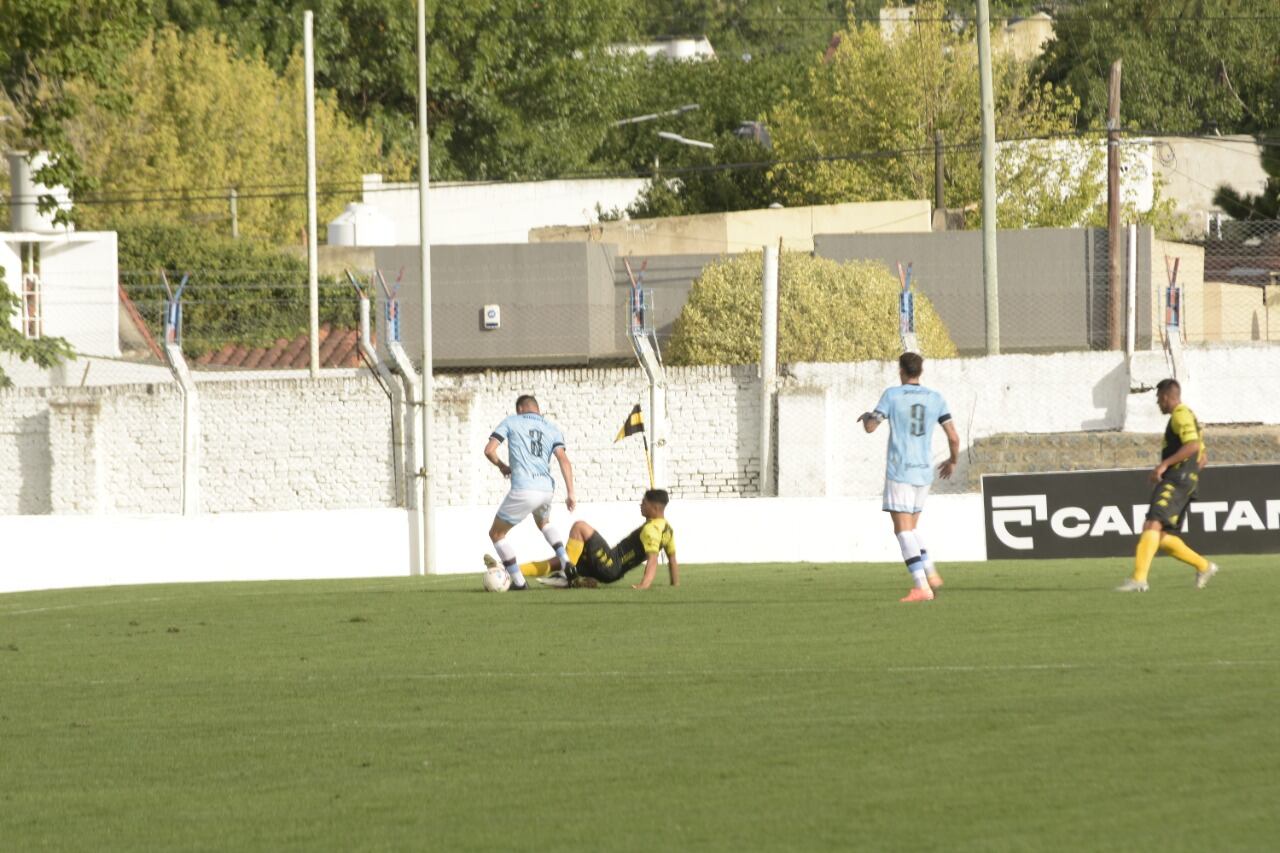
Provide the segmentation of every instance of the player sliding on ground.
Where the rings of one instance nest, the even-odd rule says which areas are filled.
[[[1158,382],[1156,402],[1162,413],[1170,415],[1162,441],[1161,462],[1151,472],[1150,479],[1155,485],[1136,550],[1134,573],[1116,590],[1123,592],[1144,592],[1148,590],[1147,576],[1157,549],[1195,568],[1195,587],[1204,589],[1219,567],[1194,551],[1176,534],[1187,507],[1198,489],[1199,473],[1206,463],[1206,450],[1200,425],[1192,410],[1182,402],[1180,384],[1173,378]]]
[[[672,527],[665,518],[665,509],[669,501],[668,493],[660,488],[646,491],[640,505],[641,513],[647,520],[612,548],[601,534],[583,520],[572,524],[566,547],[570,562],[562,568],[558,558],[522,564],[518,567],[524,576],[536,578],[542,584],[558,588],[577,587],[593,587],[600,583],[613,583],[638,566],[645,566],[641,580],[633,589],[648,589],[656,577],[660,552],[666,553],[671,586],[678,585],[678,568]],[[486,566],[493,562],[491,556],[485,555]]]
[[[945,400],[938,391],[919,385],[923,369],[923,357],[909,351],[899,357],[900,385],[886,389],[874,409],[858,417],[869,434],[887,419],[890,425],[883,507],[890,515],[903,558],[915,586],[901,602],[933,601],[935,591],[943,582],[917,530],[917,526],[934,474],[932,462],[932,437],[935,424],[941,424],[947,436],[950,452],[949,459],[938,466],[937,473],[943,479],[950,479],[958,460],[959,437]]]

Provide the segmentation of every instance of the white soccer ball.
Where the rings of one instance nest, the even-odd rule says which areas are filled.
[[[511,587],[511,576],[504,568],[496,567],[485,571],[483,578],[483,585],[485,590],[489,592],[505,592]]]

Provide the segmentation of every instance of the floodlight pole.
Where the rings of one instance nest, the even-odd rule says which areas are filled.
[[[761,353],[760,370],[761,390],[760,451],[760,480],[758,494],[765,497],[771,494],[773,460],[772,455],[773,440],[772,435],[773,413],[777,371],[777,345],[779,258],[779,247],[772,245],[764,245],[763,251]]]
[[[308,215],[307,238],[309,302],[310,374],[313,379],[318,377],[320,368],[319,349],[319,318],[316,171],[314,64],[313,12],[307,9],[304,13],[304,60],[307,164],[307,201]]]
[[[415,479],[419,490],[420,528],[416,541],[420,548],[416,574],[433,571],[435,567],[434,552],[434,502],[432,484],[432,425],[434,409],[430,235],[428,209],[429,177],[429,145],[428,128],[425,0],[417,0],[418,108],[419,116],[419,200],[420,234],[422,371],[421,433],[423,445],[415,450],[421,463]]]
[[[997,206],[995,176],[995,164],[996,152],[989,9],[988,0],[977,0],[977,36],[980,74],[982,138],[981,170],[982,174],[982,203],[983,259],[987,355],[1000,354],[1000,334],[997,259]]]

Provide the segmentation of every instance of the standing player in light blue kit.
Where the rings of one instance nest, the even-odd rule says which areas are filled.
[[[505,541],[507,533],[531,513],[543,536],[555,551],[561,568],[566,569],[570,566],[562,533],[549,522],[555,483],[549,469],[550,458],[556,458],[564,479],[566,491],[566,506],[571,513],[576,505],[572,467],[566,453],[563,433],[555,424],[542,417],[537,400],[531,395],[521,395],[516,402],[516,414],[505,419],[493,430],[484,451],[485,457],[511,480],[510,490],[496,512],[489,534],[498,555],[512,579],[512,590],[528,589],[513,547]],[[504,441],[508,447],[508,462],[504,463],[498,456],[498,448]]]
[[[947,405],[941,394],[920,384],[924,358],[916,353],[906,352],[899,359],[900,385],[885,390],[874,410],[858,417],[867,433],[873,432],[886,419],[890,425],[883,507],[890,515],[906,566],[914,581],[914,588],[900,601],[907,602],[928,601],[934,599],[934,592],[943,582],[917,530],[917,524],[934,477],[932,458],[932,438],[935,425],[941,424],[948,438],[950,458],[937,467],[938,476],[949,480],[958,461],[959,437]]]

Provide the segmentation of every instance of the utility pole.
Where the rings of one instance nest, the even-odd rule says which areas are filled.
[[[982,213],[985,310],[987,355],[1000,354],[1000,330],[997,263],[997,211],[995,177],[995,161],[996,153],[989,9],[988,0],[977,0],[977,35],[980,77],[982,134]]]
[[[320,368],[319,341],[318,255],[317,226],[315,116],[313,12],[307,9],[304,13],[304,56],[307,174],[307,203],[308,217],[307,240],[309,305],[309,362],[311,379],[318,378]]]
[[[1124,313],[1124,297],[1122,271],[1121,240],[1120,145],[1120,112],[1122,60],[1116,59],[1111,66],[1108,86],[1107,143],[1108,256],[1109,262],[1108,287],[1109,301],[1107,314],[1109,337],[1109,349],[1117,350],[1123,347],[1122,320]]]
[[[421,546],[420,566],[425,573],[435,571],[435,501],[433,493],[434,457],[432,449],[434,406],[430,221],[428,208],[429,190],[429,153],[425,0],[417,0],[419,190],[421,297],[421,332],[423,357],[421,422],[422,446],[419,451],[420,466],[418,478],[421,536],[418,540]]]
[[[944,169],[943,134],[941,130],[935,130],[934,139],[934,165],[935,169],[934,178],[934,230],[945,230],[946,224],[944,193]]]
[[[238,239],[239,235],[238,226],[238,194],[235,188],[229,189],[229,198],[231,222],[231,235],[233,239]]]

